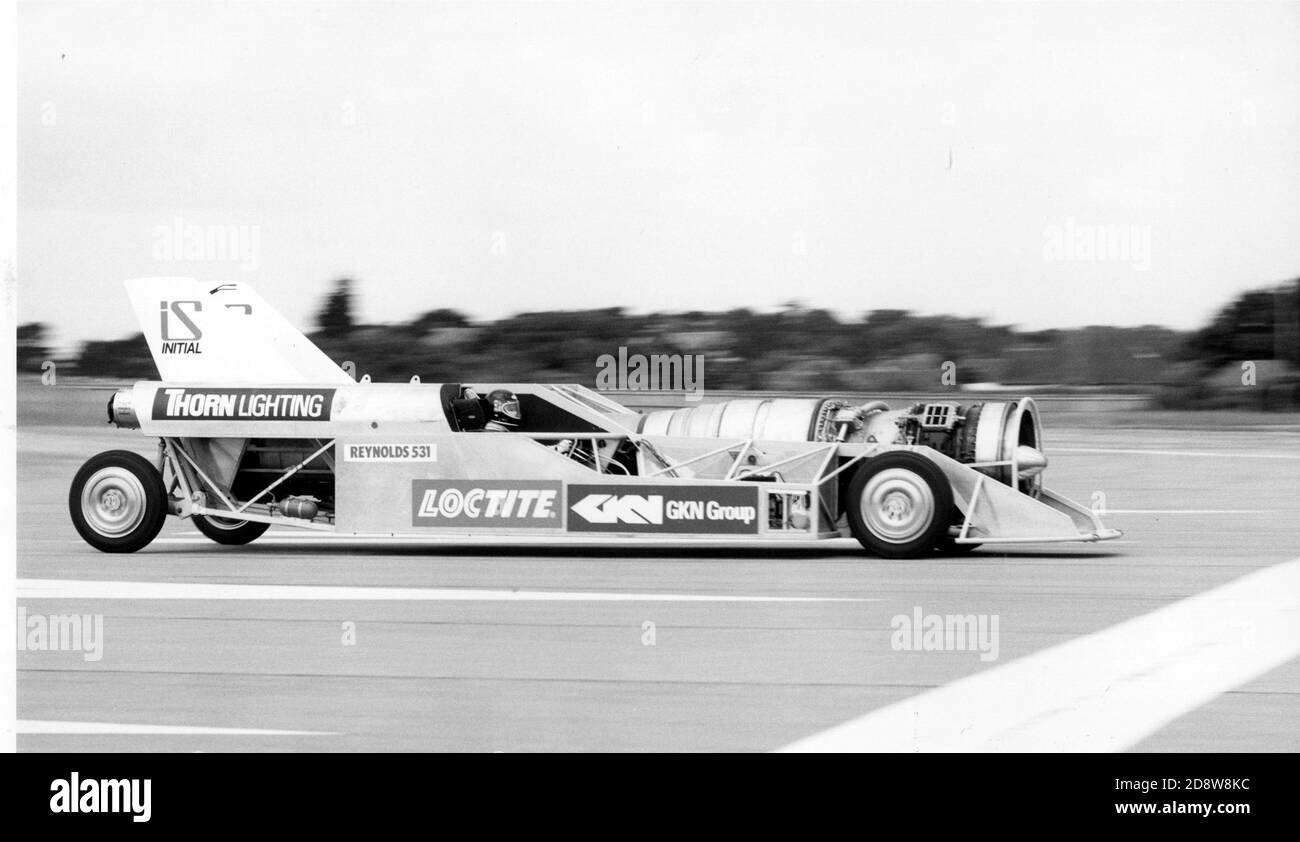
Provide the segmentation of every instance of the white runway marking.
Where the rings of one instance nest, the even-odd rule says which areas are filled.
[[[853,538],[833,538],[817,540],[780,540],[758,543],[752,540],[729,538],[692,538],[688,540],[665,538],[602,536],[583,537],[569,536],[559,540],[534,536],[492,536],[491,544],[495,546],[579,547],[586,546],[671,549],[709,547],[742,549],[751,548],[771,549],[781,547],[796,549],[859,546]],[[286,542],[360,544],[395,544],[400,543],[435,546],[482,546],[482,537],[461,534],[443,535],[388,535],[366,534],[354,535],[308,530],[285,529],[269,531],[255,543]],[[196,532],[191,536],[166,535],[155,539],[151,544],[195,544],[214,546],[210,540]]]
[[[332,732],[190,726],[157,725],[121,723],[34,720],[18,720],[15,724],[15,731],[20,734],[99,735],[242,735],[265,736],[330,736]]]
[[[653,593],[575,592],[439,588],[366,587],[299,585],[265,585],[45,579],[21,579],[17,582],[19,599],[107,599],[208,600],[401,601],[561,601],[584,602],[706,602],[791,603],[870,602],[879,600],[862,598],[759,596]]]
[[[919,751],[1117,751],[1127,749],[1184,714],[1300,655],[1300,558],[1265,569],[1126,622],[929,691],[791,744],[784,751],[914,752]]]
[[[1279,513],[1273,510],[1265,510],[1257,509],[1249,510],[1227,509],[1107,509],[1103,512],[1098,512],[1099,517],[1115,514],[1159,514],[1182,515],[1271,515]]]
[[[1052,447],[1049,453],[1087,453],[1166,456],[1197,458],[1220,457],[1237,459],[1244,458],[1269,459],[1300,459],[1300,453],[1279,453],[1275,451],[1259,452],[1244,452],[1240,450],[1205,451],[1162,450],[1156,449],[1085,448]]]

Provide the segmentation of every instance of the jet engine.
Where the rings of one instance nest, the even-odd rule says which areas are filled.
[[[1042,448],[1042,434],[1037,406],[1031,398],[964,405],[951,402],[922,402],[901,410],[892,410],[881,400],[860,404],[837,398],[773,398],[731,400],[679,409],[651,411],[643,415],[639,431],[645,435],[919,445],[929,447],[963,464],[968,464],[995,479],[1036,497],[1047,461]]]

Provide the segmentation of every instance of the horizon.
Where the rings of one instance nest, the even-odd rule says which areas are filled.
[[[1095,323],[1055,327],[1031,328],[1018,324],[991,322],[984,318],[948,312],[926,313],[912,310],[892,308],[848,314],[828,308],[780,305],[762,308],[741,306],[720,310],[673,310],[641,311],[615,305],[610,307],[582,309],[533,310],[513,312],[493,319],[478,319],[454,308],[435,308],[390,321],[377,322],[357,319],[351,329],[394,327],[410,325],[423,316],[443,309],[465,318],[469,327],[488,327],[511,319],[534,315],[584,314],[618,309],[624,318],[672,317],[696,314],[702,317],[715,317],[742,310],[761,315],[776,315],[784,312],[827,311],[835,321],[844,326],[865,324],[871,315],[880,312],[899,312],[910,318],[933,319],[974,320],[982,327],[992,330],[1006,330],[1020,335],[1054,332],[1084,331],[1097,329],[1167,331],[1173,333],[1191,335],[1210,323],[1184,329],[1157,324],[1120,325]],[[46,330],[45,340],[52,353],[62,356],[78,354],[90,342],[121,342],[142,334],[138,324],[126,333],[114,336],[91,336],[80,339],[71,344],[60,344],[55,338],[59,336],[58,325],[40,321]],[[293,324],[305,335],[310,336],[324,331],[317,320],[320,310],[318,306],[313,317],[303,324]],[[1263,291],[1300,283],[1300,277],[1289,281],[1260,288],[1252,291]],[[37,323],[19,321],[20,328]],[[329,293],[328,289],[322,293],[321,306]],[[1227,307],[1232,301],[1225,301],[1223,307]]]

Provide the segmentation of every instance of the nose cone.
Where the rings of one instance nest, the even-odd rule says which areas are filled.
[[[1026,445],[1020,445],[1015,449],[1014,457],[1019,475],[1023,477],[1032,477],[1042,472],[1048,463],[1046,456],[1040,451]]]

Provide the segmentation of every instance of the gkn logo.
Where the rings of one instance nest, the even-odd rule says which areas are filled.
[[[577,485],[570,487],[570,513],[568,526],[571,531],[588,532],[617,532],[710,533],[753,534],[758,530],[758,493],[755,487],[687,487],[653,486],[642,488]]]
[[[662,495],[633,495],[589,494],[572,506],[572,511],[590,523],[603,524],[664,524],[664,501]]]

